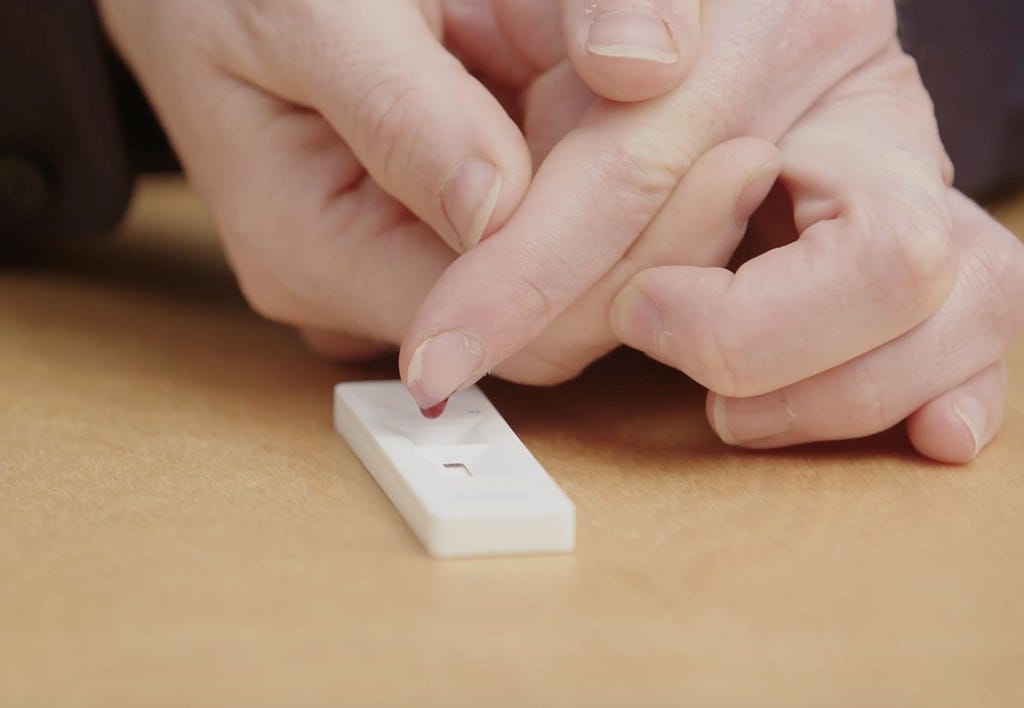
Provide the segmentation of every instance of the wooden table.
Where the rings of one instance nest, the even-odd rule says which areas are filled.
[[[735,452],[716,442],[703,420],[702,393],[682,377],[630,355],[612,356],[568,386],[530,390],[491,380],[484,389],[578,507],[578,549],[568,556],[437,562],[427,558],[392,506],[331,427],[331,387],[338,380],[393,376],[393,364],[340,368],[309,355],[292,332],[253,316],[238,295],[203,211],[179,182],[144,183],[122,238],[2,267],[0,283],[0,706],[554,705],[1024,706],[1024,345],[1012,349],[1013,386],[1005,430],[972,467],[944,467],[917,459],[898,430],[866,441],[762,454]],[[1000,208],[1000,217],[1024,232],[1024,200]]]

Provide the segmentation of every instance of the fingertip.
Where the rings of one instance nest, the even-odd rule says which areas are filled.
[[[766,200],[778,179],[783,168],[784,159],[782,153],[773,145],[764,141],[758,141],[751,145],[749,160],[750,167],[744,183],[738,191],[734,209],[734,218],[737,225],[745,228],[749,221]]]
[[[348,50],[305,71],[299,97],[316,108],[342,138],[377,184],[435,231],[454,250],[462,252],[502,226],[523,199],[533,174],[530,153],[521,130],[489,89],[438,41],[416,3],[405,4],[393,15],[364,12],[357,23],[340,11],[330,13],[337,36]],[[375,57],[388,51],[389,60],[365,65],[364,70],[354,71],[342,58],[353,56]]]
[[[490,0],[496,22],[513,49],[537,74],[543,74],[559,64],[567,55],[560,20],[560,6],[551,0]]]
[[[929,402],[907,419],[907,432],[911,443],[922,455],[940,462],[952,464],[967,464],[974,460],[994,438],[1003,423],[1006,388],[1003,363],[990,367],[967,382]]]
[[[659,308],[651,299],[640,284],[643,273],[640,273],[614,297],[609,312],[609,326],[618,340],[627,345],[656,357],[660,354],[661,343],[665,332],[663,316]]]
[[[956,405],[948,404],[944,406],[926,406],[909,418],[907,422],[907,433],[912,445],[920,454],[937,461],[950,464],[966,464],[973,461],[982,448],[981,431],[975,421],[963,415],[962,409],[958,411]]]
[[[461,247],[460,251],[464,251],[476,245],[484,235],[493,219],[504,181],[498,166],[489,161],[478,158],[469,158],[456,165],[445,180],[441,190],[441,203],[444,214]]]
[[[648,269],[637,274],[616,298],[609,316],[612,330],[622,343],[639,350],[665,364],[675,367],[709,389],[728,396],[754,395],[765,391],[751,389],[750,383],[741,389],[737,378],[736,359],[738,348],[725,349],[718,335],[712,331],[717,319],[732,313],[722,314],[722,303],[734,275],[723,267],[661,266]]]
[[[521,142],[494,143],[501,149],[489,151],[501,153],[500,157],[493,161],[487,158],[471,157],[457,164],[445,179],[440,190],[441,209],[450,231],[442,235],[457,253],[464,253],[501,229],[512,216],[525,197],[532,179],[532,161],[524,137]]]
[[[438,198],[446,229],[438,229],[442,237],[457,253],[464,253],[500,229],[510,218],[526,195],[532,176],[532,161],[524,139],[518,132],[514,140],[495,131],[487,134],[489,127],[476,124],[485,131],[478,141],[489,146],[456,163],[441,183]]]
[[[612,101],[633,102],[652,99],[671,91],[681,83],[695,62],[699,40],[699,3],[694,0],[661,0],[657,2],[640,4],[621,0],[604,0],[598,3],[567,0],[564,24],[569,55],[579,75],[596,94]]]
[[[712,429],[722,442],[729,446],[737,446],[738,444],[730,429],[726,408],[727,398],[709,390],[706,400],[705,413],[708,421]]]
[[[454,393],[473,384],[485,374],[486,350],[484,343],[472,333],[462,330],[449,330],[428,335],[406,358],[404,344],[400,362],[406,387],[422,409],[429,410],[445,401]]]

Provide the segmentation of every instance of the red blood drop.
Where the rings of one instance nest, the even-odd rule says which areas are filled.
[[[429,408],[421,408],[420,410],[423,416],[428,419],[436,419],[442,415],[448,403],[448,398]]]

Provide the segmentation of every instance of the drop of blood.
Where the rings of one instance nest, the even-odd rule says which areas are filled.
[[[428,419],[436,419],[442,415],[448,403],[448,398],[429,408],[420,408],[421,414]]]

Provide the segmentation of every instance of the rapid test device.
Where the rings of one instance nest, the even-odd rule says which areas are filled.
[[[571,552],[575,539],[575,507],[520,440],[479,388],[471,387],[452,396],[442,417],[432,420],[425,418],[399,380],[344,383],[336,385],[334,401],[335,426],[432,556],[461,557]]]

